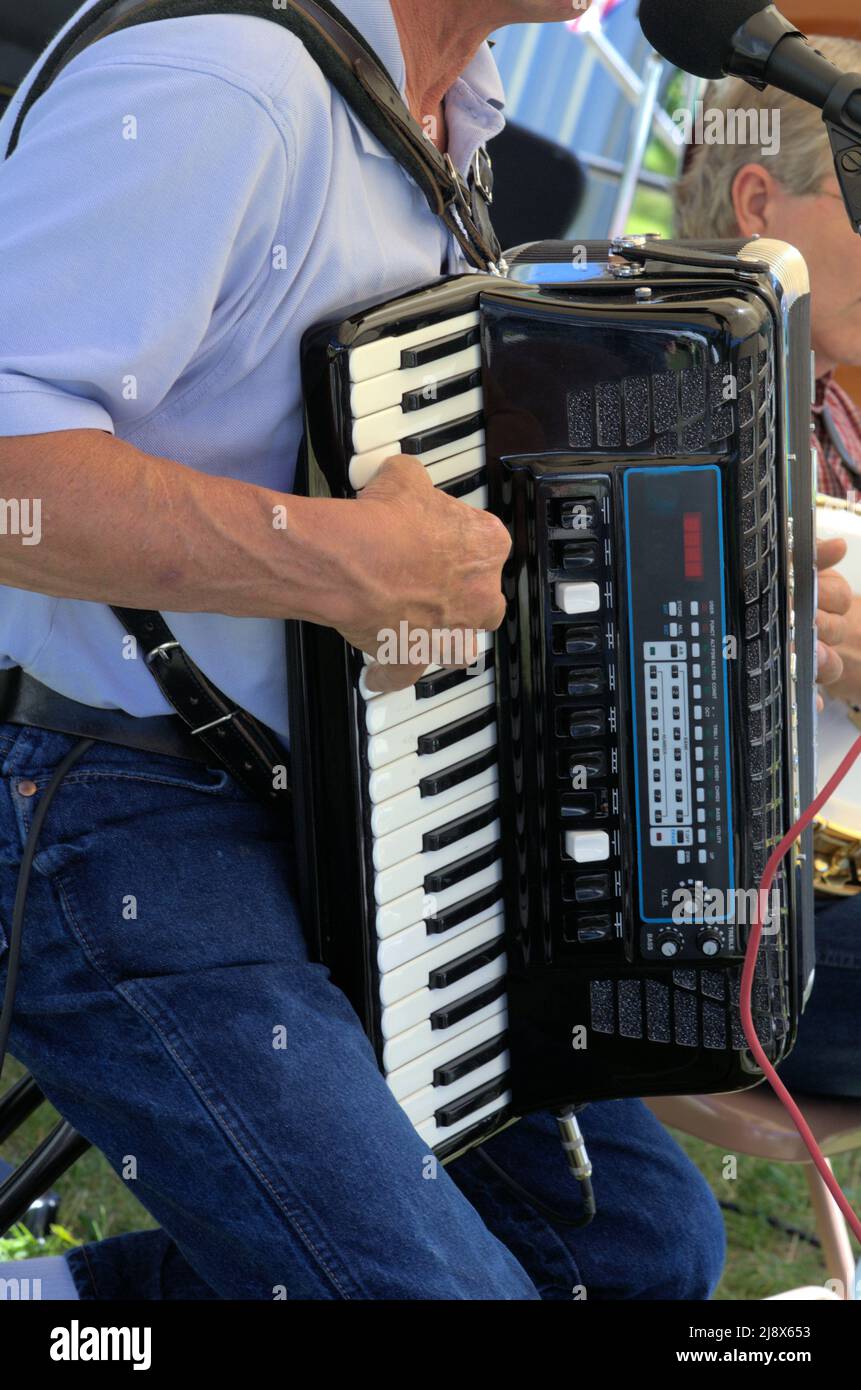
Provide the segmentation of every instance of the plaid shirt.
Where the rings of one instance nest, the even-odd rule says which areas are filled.
[[[853,492],[859,495],[854,499],[861,502],[861,412],[848,395],[834,380],[833,374],[818,380],[814,410],[815,438],[819,452],[818,486],[820,493],[834,497],[844,498]]]

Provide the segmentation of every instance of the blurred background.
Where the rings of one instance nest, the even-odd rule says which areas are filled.
[[[674,139],[673,112],[695,104],[700,92],[698,82],[661,61],[650,49],[637,24],[637,0],[595,0],[592,11],[572,25],[526,25],[497,34],[494,52],[506,86],[510,127],[492,148],[498,184],[494,215],[503,244],[510,247],[535,238],[602,239],[625,232],[672,233],[672,191],[684,151]],[[730,1251],[719,1299],[762,1298],[794,1286],[821,1284],[826,1275],[803,1166],[738,1156],[736,1175],[729,1178],[724,1148],[677,1136],[713,1188],[725,1211]],[[154,1224],[99,1154],[89,1150],[56,1185],[56,1190],[28,1215],[27,1222],[0,1240],[0,1261],[62,1251],[71,1245]],[[0,0],[0,111],[44,45],[78,6],[65,0]],[[805,30],[861,36],[859,0],[787,0],[780,8]],[[58,1120],[44,1105],[6,1140],[0,1126],[0,1176],[25,1158]],[[861,1206],[861,1152],[835,1159],[836,1174],[856,1207]],[[21,1069],[10,1063],[6,1085],[23,1076]],[[861,403],[861,378],[845,382]]]

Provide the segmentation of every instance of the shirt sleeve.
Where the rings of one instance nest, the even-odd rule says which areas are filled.
[[[170,392],[192,388],[217,368],[239,323],[259,310],[257,290],[268,276],[289,182],[290,134],[263,97],[208,72],[130,60],[76,68],[77,59],[29,113],[18,148],[0,168],[0,436],[92,427],[121,434],[158,410]]]

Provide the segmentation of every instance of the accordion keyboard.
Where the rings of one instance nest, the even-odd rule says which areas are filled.
[[[390,1088],[430,1148],[442,1146],[509,1105],[504,926],[493,640],[484,634],[477,664],[468,671],[432,665],[414,688],[391,694],[373,694],[360,682],[364,708],[363,750],[371,828],[383,1066]],[[474,507],[487,508],[478,313],[466,313],[398,337],[383,338],[351,352],[350,366],[354,456],[350,466],[350,486],[360,491],[392,455],[408,454],[426,467],[434,485]]]

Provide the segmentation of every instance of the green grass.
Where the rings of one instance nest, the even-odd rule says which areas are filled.
[[[729,1254],[724,1277],[717,1295],[718,1300],[759,1299],[800,1286],[823,1284],[827,1277],[820,1251],[798,1236],[787,1234],[769,1225],[768,1218],[815,1236],[814,1216],[810,1205],[804,1169],[800,1165],[779,1164],[738,1156],[738,1177],[732,1182],[723,1178],[724,1150],[676,1133],[676,1139],[706,1178],[718,1199],[739,1206],[743,1214],[725,1212]],[[855,1210],[861,1209],[861,1152],[834,1161],[835,1173]]]
[[[90,1150],[54,1185],[61,1198],[60,1222],[78,1244],[131,1231],[152,1228],[157,1224],[113,1171],[100,1153]],[[43,1105],[0,1149],[0,1156],[14,1166],[24,1159],[50,1131],[60,1118],[51,1106]],[[4,1070],[4,1090],[23,1074],[23,1068],[10,1058]],[[13,1254],[0,1249],[4,1258],[13,1258]]]
[[[741,1207],[743,1214],[725,1213],[729,1250],[725,1275],[717,1296],[720,1300],[757,1299],[798,1286],[824,1283],[826,1276],[820,1252],[800,1238],[770,1227],[768,1217],[812,1235],[816,1232],[802,1168],[740,1157],[736,1181],[723,1179],[724,1151],[678,1134],[676,1138],[706,1178],[718,1198]],[[62,1198],[60,1221],[73,1240],[83,1242],[152,1227],[155,1223],[101,1156],[91,1150],[55,1185]],[[6,1160],[15,1164],[25,1157],[58,1119],[54,1111],[46,1105],[0,1149]],[[856,1208],[861,1208],[861,1153],[836,1161],[834,1170]],[[0,1251],[2,1258],[38,1253],[35,1248],[11,1243]],[[6,1085],[21,1075],[21,1068],[11,1061],[7,1064]],[[56,1254],[69,1243],[61,1234],[48,1251]]]

